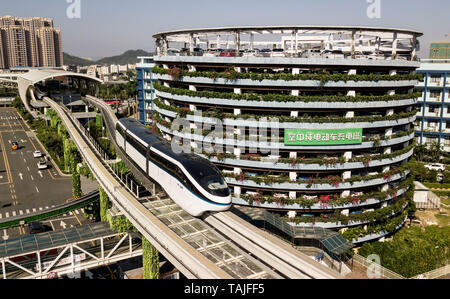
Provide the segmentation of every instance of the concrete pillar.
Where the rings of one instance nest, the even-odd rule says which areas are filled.
[[[397,32],[394,32],[393,35],[393,42],[392,55],[396,55],[397,53],[397,47],[398,43]]]
[[[291,181],[296,181],[297,179],[297,173],[295,172],[289,172],[289,177]]]
[[[239,198],[240,197],[242,192],[242,188],[238,186],[234,186],[233,189],[234,187],[234,193],[235,197]]]
[[[345,117],[346,118],[351,118],[355,117],[355,112],[353,111],[347,111]]]
[[[220,47],[221,40],[220,42],[220,40],[221,36],[219,35],[217,35],[217,37],[216,41],[217,45],[216,48],[219,49]]]
[[[254,48],[254,34],[252,33],[250,33],[250,50],[253,50]]]
[[[236,157],[240,157],[241,153],[241,149],[239,148],[234,148],[234,154]],[[241,169],[239,168],[235,168],[235,172],[236,174],[236,169]]]
[[[345,151],[344,156],[345,160],[348,161],[352,159],[352,152],[350,151],[346,152]]]
[[[240,32],[238,31],[236,32],[235,33],[235,49],[238,53],[240,50]]]

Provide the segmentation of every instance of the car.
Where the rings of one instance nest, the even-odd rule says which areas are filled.
[[[433,164],[425,165],[426,168],[430,170],[443,171],[445,170],[445,166],[443,164],[437,163],[435,164]]]
[[[35,151],[33,154],[34,158],[41,158],[42,157],[42,153],[39,151]]]
[[[41,160],[37,163],[38,167],[39,170],[46,169],[48,168],[47,164],[45,160]]]
[[[31,222],[29,226],[30,230],[30,234],[37,234],[42,233],[46,231],[46,227],[40,222],[36,221],[35,222]]]
[[[286,57],[286,55],[284,51],[284,49],[273,49],[271,53],[270,52],[270,57]]]
[[[14,151],[19,149],[19,143],[17,141],[13,141],[11,144],[12,148],[13,151],[14,149]]]
[[[239,53],[235,50],[226,50],[222,52],[219,55],[219,57],[237,57],[241,54]]]

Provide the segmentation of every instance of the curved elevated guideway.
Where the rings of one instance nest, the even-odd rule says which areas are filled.
[[[256,228],[230,212],[208,214],[204,218],[204,223],[183,211],[175,204],[170,199],[166,199],[165,206],[161,207],[160,203],[157,204],[149,202],[147,206],[152,210],[153,214],[158,215],[162,221],[181,235],[187,236],[185,233],[180,233],[179,227],[171,221],[176,217],[171,217],[169,213],[163,216],[161,210],[167,210],[170,206],[189,222],[202,226],[206,223],[235,243],[247,252],[251,252],[253,256],[264,262],[269,267],[276,271],[280,277],[299,278],[339,278],[340,276],[333,271],[313,261],[309,258],[278,239]],[[92,96],[86,96],[87,101],[101,110],[104,117],[107,128],[110,132],[110,136],[114,136],[114,129],[117,118],[106,103]],[[186,241],[191,244],[196,237],[190,236]],[[196,247],[196,243],[192,246]],[[115,143],[114,137],[112,140]],[[231,276],[238,278],[234,275]]]

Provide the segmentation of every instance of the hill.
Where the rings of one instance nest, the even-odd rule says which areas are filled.
[[[94,64],[95,62],[85,59],[74,56],[72,56],[68,54],[63,52],[63,60],[65,65],[71,65],[84,66],[88,66]]]
[[[66,53],[63,53],[64,64],[69,65],[86,66],[95,64],[100,65],[105,65],[118,64],[122,65],[127,64],[137,64],[137,56],[150,56],[154,53],[147,52],[141,49],[138,50],[129,50],[120,55],[109,57],[105,57],[101,59],[96,61],[92,61],[70,55]]]

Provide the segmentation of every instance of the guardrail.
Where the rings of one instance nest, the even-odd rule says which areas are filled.
[[[372,267],[374,271],[374,275],[377,275],[382,276],[378,278],[399,279],[404,279],[406,278],[382,266],[381,265],[369,260],[362,256],[358,254],[354,254],[353,259],[353,261],[358,263],[361,265],[366,268]]]
[[[97,190],[86,195],[75,201],[56,206],[52,208],[41,211],[35,212],[25,215],[7,218],[7,219],[0,221],[0,229],[15,227],[25,223],[33,222],[34,221],[39,221],[64,214],[70,211],[73,211],[85,207],[95,201],[99,199],[99,191]]]
[[[450,265],[446,265],[446,266],[430,271],[413,277],[413,279],[435,279],[450,274]]]

